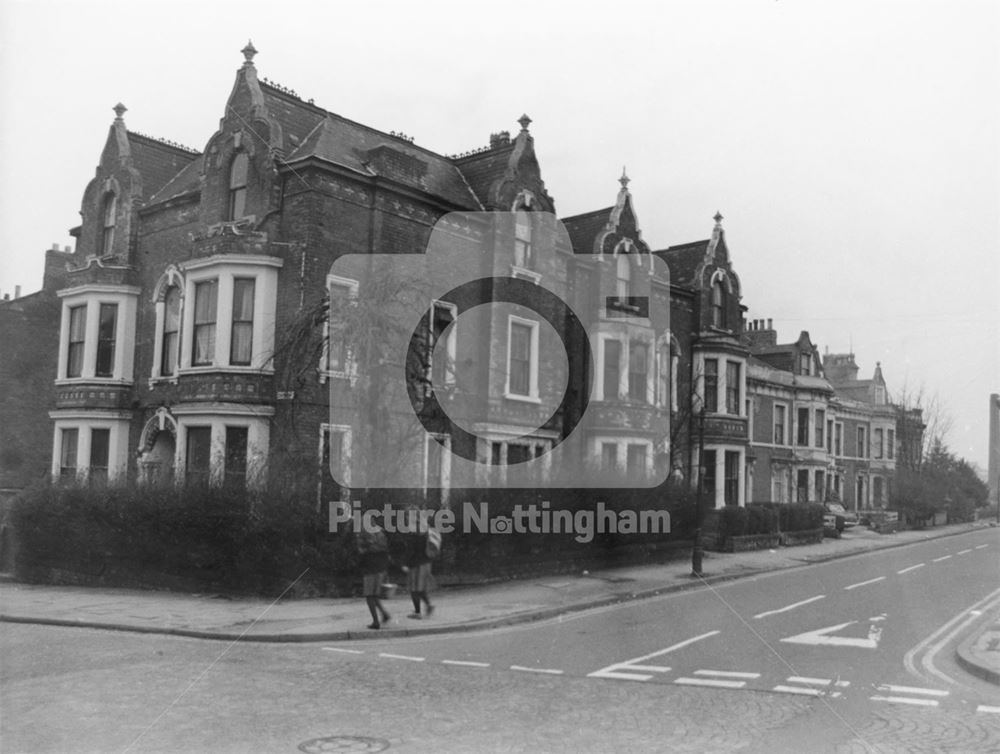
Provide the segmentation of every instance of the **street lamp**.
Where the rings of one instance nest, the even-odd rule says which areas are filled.
[[[703,552],[702,543],[703,496],[705,468],[704,463],[704,435],[705,409],[704,404],[700,407],[699,418],[699,453],[696,498],[696,518],[694,536],[694,543],[692,551],[692,576],[701,577],[702,573]]]

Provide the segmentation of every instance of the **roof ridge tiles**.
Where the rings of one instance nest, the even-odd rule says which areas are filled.
[[[195,149],[171,140],[146,134],[128,129],[127,134],[131,137],[136,137],[142,139],[183,152],[190,155],[195,156],[201,154],[200,150]]]

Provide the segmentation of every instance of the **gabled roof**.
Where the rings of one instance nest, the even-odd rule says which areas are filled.
[[[496,182],[504,177],[514,149],[514,142],[510,142],[501,146],[481,151],[465,156],[454,158],[454,162],[458,167],[481,204],[488,205],[490,189]]]
[[[133,167],[138,171],[142,179],[142,200],[148,200],[167,184],[187,166],[198,160],[200,156],[198,152],[130,131],[127,134]]]
[[[200,176],[203,171],[204,155],[199,155],[186,166],[148,200],[147,206],[168,200],[200,188]]]
[[[567,230],[575,253],[580,254],[593,254],[595,238],[606,226],[610,220],[614,206],[562,219],[561,221]]]
[[[711,239],[698,241],[671,246],[664,250],[656,252],[667,264],[671,274],[671,279],[675,284],[684,285],[692,285],[696,282],[694,278],[707,253]]]

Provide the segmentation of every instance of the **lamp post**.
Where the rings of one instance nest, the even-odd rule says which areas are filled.
[[[696,502],[696,518],[694,536],[694,543],[692,551],[692,576],[701,577],[702,573],[703,552],[702,545],[703,497],[705,471],[704,464],[704,436],[705,408],[702,404],[699,414],[698,474],[697,479]]]

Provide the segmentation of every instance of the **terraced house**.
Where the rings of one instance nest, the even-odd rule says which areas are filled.
[[[47,252],[43,290],[0,306],[0,336],[13,345],[2,372],[3,486],[15,489],[43,473],[63,480],[259,486],[278,469],[315,482],[317,501],[343,499],[355,487],[380,486],[373,472],[390,470],[432,502],[447,503],[452,487],[496,484],[543,485],[567,469],[625,481],[700,480],[715,506],[836,497],[861,507],[885,501],[894,467],[894,415],[880,374],[859,382],[856,365],[837,356],[822,360],[807,334],[785,346],[758,320],[747,326],[741,288],[718,213],[708,239],[658,249],[643,238],[625,173],[605,208],[552,222],[557,209],[543,182],[527,115],[515,133],[495,132],[486,147],[450,157],[419,147],[411,138],[348,120],[259,77],[249,43],[217,127],[200,151],[129,131],[119,104],[93,179],[84,190],[74,248]],[[425,279],[440,285],[405,355],[379,351],[386,333],[347,324],[388,281],[357,262],[384,255],[419,259],[441,234],[448,239]],[[549,293],[527,306],[513,294],[488,313],[454,292],[471,277],[543,287]],[[395,447],[373,445],[372,416],[392,422],[407,414],[419,418],[418,430]],[[404,384],[383,391],[376,371],[399,360]],[[381,401],[374,412],[357,399],[366,391]]]

